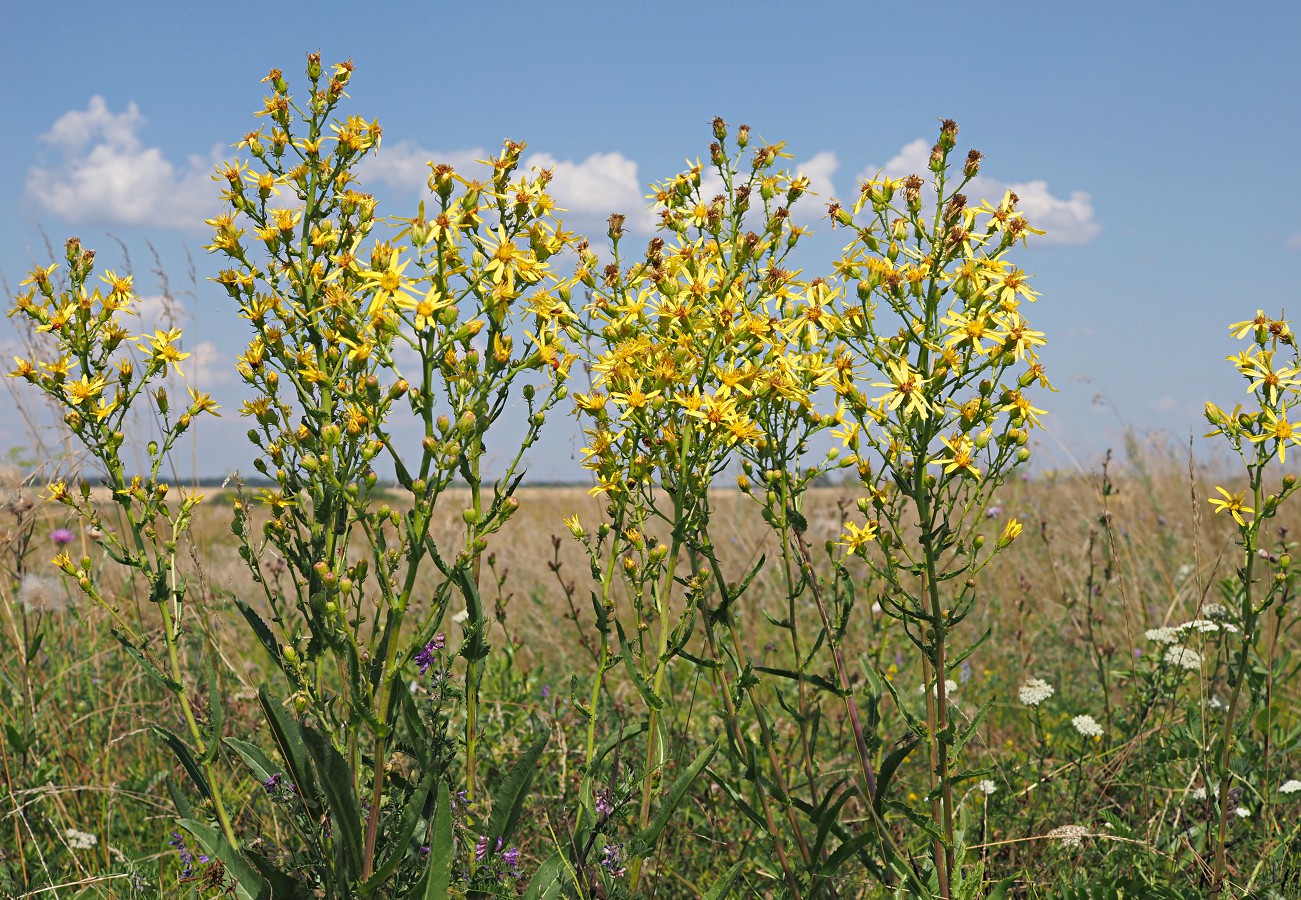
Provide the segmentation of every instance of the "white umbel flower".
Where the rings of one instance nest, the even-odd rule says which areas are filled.
[[[1056,827],[1047,833],[1047,837],[1059,840],[1064,846],[1076,848],[1080,847],[1083,838],[1089,834],[1089,830],[1082,826],[1073,824]]]
[[[1289,779],[1282,784],[1279,789],[1279,792],[1283,794],[1291,794],[1301,792],[1301,781],[1294,779]]]
[[[1054,687],[1044,680],[1039,678],[1031,678],[1020,687],[1018,692],[1020,701],[1023,705],[1036,707],[1054,694]]]
[[[70,849],[77,850],[89,850],[94,848],[98,844],[98,840],[97,836],[74,828],[69,828],[64,831],[64,836]]]
[[[1173,644],[1177,642],[1177,631],[1174,627],[1168,626],[1163,626],[1158,628],[1148,629],[1145,633],[1146,639],[1155,643],[1164,644]]]
[[[1085,737],[1094,738],[1101,738],[1104,733],[1102,726],[1090,715],[1085,714],[1075,716],[1072,720],[1072,724],[1079,734]]]
[[[1200,654],[1190,648],[1174,645],[1167,648],[1163,658],[1167,664],[1190,671],[1200,671],[1202,664],[1202,658]]]

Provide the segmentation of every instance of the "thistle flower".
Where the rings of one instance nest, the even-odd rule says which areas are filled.
[[[23,576],[18,589],[18,600],[26,612],[46,612],[63,610],[69,605],[70,599],[62,584],[54,578],[33,573],[28,573]]]
[[[52,541],[57,545],[61,546],[65,546],[73,542],[75,537],[72,531],[66,528],[58,528],[53,531],[50,536]]]

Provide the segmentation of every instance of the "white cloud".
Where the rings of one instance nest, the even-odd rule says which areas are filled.
[[[366,158],[359,166],[359,176],[363,183],[374,180],[393,188],[417,191],[427,190],[427,183],[430,173],[429,162],[450,164],[463,176],[470,177],[476,166],[476,161],[488,158],[488,154],[482,147],[446,152],[425,149],[409,139],[392,144],[383,144],[375,154]]]
[[[48,163],[31,167],[26,177],[27,192],[45,209],[74,223],[166,227],[203,231],[203,221],[219,209],[219,189],[209,176],[221,150],[215,146],[208,157],[190,156],[184,165],[174,165],[159,147],[145,147],[138,133],[147,122],[134,102],[123,113],[113,113],[102,96],[93,96],[85,109],[68,111],[40,139],[52,148]]]
[[[218,349],[213,342],[204,340],[187,349],[191,355],[181,363],[188,385],[198,390],[207,391],[215,385],[228,384],[234,382],[234,369],[232,361]]]
[[[1044,230],[1046,234],[1032,238],[1031,245],[1077,245],[1091,243],[1101,232],[1103,227],[1096,221],[1090,193],[1073,190],[1067,198],[1052,195],[1045,180],[1005,182],[981,173],[964,190],[974,205],[983,199],[997,204],[1009,189],[1020,197],[1019,207],[1033,227]],[[869,167],[859,174],[859,180],[878,177],[878,172],[889,178],[900,178],[916,173],[927,179],[931,143],[919,138],[907,144],[882,167]]]
[[[802,174],[810,179],[809,189],[792,207],[793,217],[798,224],[809,226],[826,217],[826,205],[837,194],[833,179],[840,166],[838,157],[833,151],[823,151],[793,167],[796,175]]]
[[[653,229],[655,218],[647,208],[650,202],[644,196],[644,186],[638,174],[638,163],[618,152],[592,154],[580,162],[559,159],[547,153],[532,154],[523,161],[525,166],[552,169],[554,176],[549,188],[560,208],[567,210],[572,220],[603,221],[613,212],[627,216],[626,227],[645,232]]]
[[[644,186],[638,174],[638,163],[618,152],[596,152],[581,161],[562,160],[549,153],[529,153],[521,162],[521,171],[527,172],[533,169],[551,169],[554,177],[548,188],[562,212],[560,216],[567,223],[590,225],[603,224],[612,212],[624,214],[629,228],[644,232],[652,230],[655,220],[647,209],[649,202],[644,197]],[[475,177],[476,161],[491,156],[485,149],[477,148],[447,152],[427,149],[410,140],[384,145],[378,153],[363,162],[360,175],[363,182],[375,181],[393,188],[416,191],[426,190],[430,161],[450,164],[466,177]],[[489,174],[485,168],[482,180],[488,180]]]

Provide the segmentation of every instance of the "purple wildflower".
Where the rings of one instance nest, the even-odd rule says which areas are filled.
[[[60,546],[64,546],[73,542],[75,538],[73,532],[65,528],[61,528],[54,530],[51,534],[51,538],[54,543]]]
[[[507,867],[507,874],[516,879],[520,878],[522,874],[519,869],[520,855],[520,848],[512,846],[502,854],[502,859]]]
[[[611,800],[611,792],[608,790],[598,790],[595,794],[595,810],[599,816],[609,816],[613,811]]]
[[[621,877],[626,874],[626,869],[621,865],[622,859],[622,849],[620,845],[614,844],[603,847],[602,858],[599,864],[615,877]]]
[[[549,685],[545,685],[541,688],[540,695],[542,700],[548,699],[550,695],[551,689]]]
[[[188,848],[185,841],[178,833],[174,831],[169,845],[173,846],[177,851],[179,860],[182,866],[180,877],[183,881],[195,877],[195,864],[206,865],[209,861],[209,857],[201,853],[196,859]]]
[[[275,773],[263,782],[263,786],[268,794],[274,794],[276,791],[282,780],[282,773]]]
[[[420,669],[420,674],[424,675],[435,662],[434,653],[442,650],[445,645],[445,634],[439,633],[417,653],[414,658]]]
[[[488,850],[488,839],[486,835],[481,835],[476,842],[474,853],[476,861],[481,862],[486,857]]]

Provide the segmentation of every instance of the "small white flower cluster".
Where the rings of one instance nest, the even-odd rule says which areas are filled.
[[[1104,733],[1104,729],[1091,715],[1083,714],[1075,716],[1072,720],[1072,724],[1079,734],[1085,737],[1096,738],[1101,738]]]
[[[1164,656],[1164,660],[1167,664],[1190,671],[1200,671],[1202,664],[1202,656],[1194,650],[1178,645],[1167,647]]]
[[[958,686],[957,682],[951,679],[945,679],[945,689],[946,697],[950,697],[958,690]],[[918,687],[918,692],[925,694],[927,690],[927,686],[923,685]],[[931,692],[935,694],[935,687],[931,685]]]
[[[1207,790],[1203,785],[1195,788],[1190,791],[1190,796],[1193,800],[1204,801],[1207,797]]]
[[[1036,707],[1053,695],[1055,691],[1052,685],[1040,678],[1031,678],[1019,687],[1019,698],[1021,703],[1027,706]]]
[[[1230,622],[1216,622],[1209,619],[1195,619],[1178,626],[1177,630],[1182,633],[1194,631],[1204,634],[1214,633],[1222,630],[1228,633],[1238,633],[1238,627]]]
[[[1146,630],[1145,635],[1146,639],[1153,642],[1163,644],[1175,644],[1178,639],[1178,632],[1174,627],[1168,626],[1162,626],[1157,628]]]
[[[1230,611],[1224,605],[1217,603],[1210,603],[1203,606],[1203,613],[1207,619],[1219,621],[1230,619]]]
[[[1175,580],[1178,582],[1182,582],[1192,575],[1195,570],[1193,565],[1186,563],[1179,566],[1175,573]]]
[[[1235,809],[1235,815],[1239,818],[1247,818],[1251,816],[1251,811],[1245,807],[1240,806]]]
[[[64,836],[70,849],[75,850],[89,850],[95,847],[98,843],[98,839],[96,835],[73,828],[69,828],[64,831]]]
[[[1289,779],[1282,784],[1279,789],[1279,792],[1283,794],[1291,794],[1301,792],[1301,781],[1294,779]]]
[[[984,779],[977,783],[976,788],[987,796],[992,795],[997,789],[995,784],[992,780]]]
[[[1082,826],[1073,824],[1056,827],[1047,833],[1047,837],[1059,840],[1064,846],[1076,848],[1080,847],[1083,838],[1089,835],[1089,830]]]

